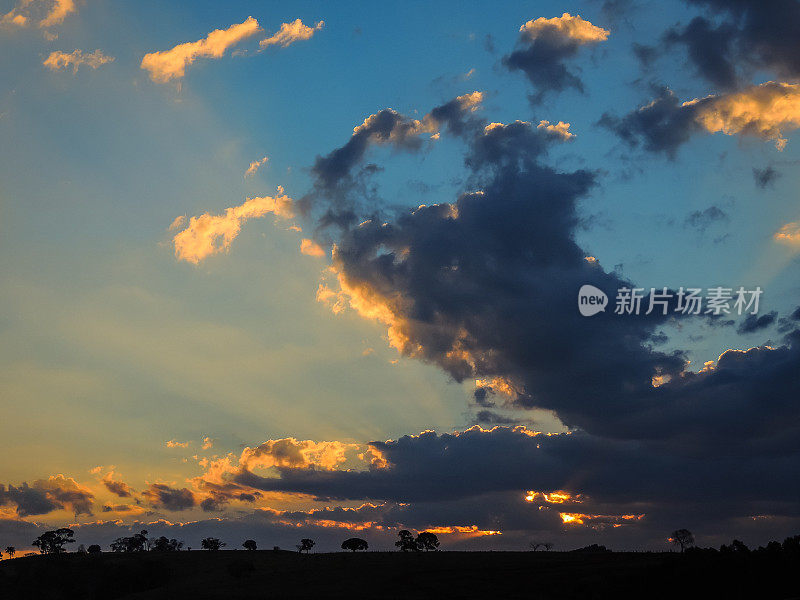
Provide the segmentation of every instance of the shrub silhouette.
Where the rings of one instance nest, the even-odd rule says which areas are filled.
[[[349,538],[342,543],[341,548],[345,550],[350,550],[353,552],[360,550],[368,550],[368,545],[367,541],[359,538]]]
[[[90,554],[96,554],[101,553],[101,548],[100,546],[96,544],[92,544],[87,548],[87,552]]]
[[[249,539],[245,541],[244,541],[242,545],[246,550],[251,551],[255,551],[257,548],[257,543],[255,540]]]
[[[14,546],[8,546],[5,550],[5,551],[9,556],[9,557],[13,558],[16,552],[16,550]]]

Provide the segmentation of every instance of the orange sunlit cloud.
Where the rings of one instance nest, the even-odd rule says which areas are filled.
[[[579,494],[573,495],[568,492],[559,490],[548,493],[537,491],[528,491],[525,500],[529,502],[533,502],[540,500],[549,504],[560,504],[568,502],[580,503],[583,502],[583,496]]]
[[[777,242],[798,248],[800,248],[800,222],[791,222],[784,225],[773,235],[773,239]]]
[[[317,257],[325,257],[325,250],[317,243],[310,239],[302,239],[300,249],[301,253],[308,256]]]
[[[642,514],[606,515],[597,515],[578,513],[571,513],[561,512],[559,515],[563,524],[572,525],[582,525],[586,524],[590,527],[595,528],[603,528],[608,526],[617,527],[642,520],[646,516]]]
[[[229,250],[232,242],[238,236],[245,221],[262,217],[273,213],[276,217],[289,218],[293,217],[293,200],[285,194],[282,187],[278,187],[276,195],[272,196],[249,198],[241,205],[227,208],[225,213],[218,215],[204,214],[190,218],[186,228],[175,235],[173,239],[176,258],[195,264],[209,256]]]
[[[277,46],[286,47],[298,41],[302,41],[310,39],[315,33],[324,27],[324,21],[317,22],[314,27],[306,26],[299,18],[294,21],[289,23],[283,23],[278,31],[270,37],[260,41],[259,44],[262,49],[271,46]]]
[[[158,83],[165,83],[173,79],[178,79],[184,77],[186,67],[200,57],[215,58],[221,58],[229,48],[258,33],[261,29],[256,19],[248,17],[244,22],[232,25],[226,29],[218,29],[211,32],[204,38],[197,41],[180,44],[167,51],[149,53],[144,56],[141,63],[141,68],[149,72],[151,79]]]
[[[66,69],[72,67],[73,73],[77,73],[79,67],[83,65],[87,66],[95,70],[101,66],[115,61],[114,57],[105,55],[100,49],[90,53],[84,53],[79,48],[70,53],[66,53],[61,51],[53,51],[43,63],[44,66],[53,71]]]
[[[578,15],[573,16],[565,12],[561,17],[547,18],[541,17],[524,23],[520,28],[520,32],[526,37],[531,40],[554,31],[563,37],[571,40],[579,44],[589,44],[604,41],[608,38],[610,32],[589,22]]]
[[[800,128],[800,84],[783,83],[769,81],[737,92],[687,101],[684,106],[697,106],[695,121],[711,133],[721,132],[727,135],[741,134],[754,136],[775,141],[776,146],[780,151],[788,144],[783,132]]]

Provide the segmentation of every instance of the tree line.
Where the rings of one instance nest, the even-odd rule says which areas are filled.
[[[731,554],[768,553],[772,554],[785,553],[800,555],[800,535],[785,538],[783,542],[773,541],[752,550],[740,540],[735,539],[729,544],[722,544],[719,549],[695,546],[694,536],[688,529],[677,529],[667,538],[684,553],[693,555],[718,553]],[[184,542],[164,536],[148,538],[148,530],[143,530],[130,536],[117,538],[110,545],[110,550],[115,553],[156,552],[176,552],[184,549]],[[58,554],[65,553],[69,544],[75,543],[74,531],[67,527],[44,532],[31,543],[42,554]],[[409,529],[398,530],[398,540],[394,543],[400,552],[437,551],[440,545],[438,538],[432,531],[422,531],[415,536]],[[354,552],[368,550],[370,544],[364,539],[353,537],[342,541],[341,549]],[[215,536],[201,539],[201,549],[217,552],[228,545]],[[309,553],[315,545],[315,541],[304,537],[296,547],[299,553]],[[612,552],[604,546],[593,544],[571,552]],[[96,554],[103,551],[99,545],[93,544],[86,548],[81,544],[77,549],[78,553]],[[553,546],[552,542],[530,542],[530,547],[535,551],[541,548],[549,552]],[[249,539],[240,544],[246,551],[255,551],[259,547],[255,540]],[[11,559],[16,555],[16,547],[7,546],[4,551]]]
[[[110,550],[115,553],[156,552],[170,552],[179,551],[184,548],[184,542],[164,536],[148,538],[149,533],[146,529],[132,535],[118,538],[110,544]],[[31,543],[42,554],[61,554],[66,552],[69,544],[75,543],[74,531],[66,527],[44,532]],[[395,544],[401,552],[413,552],[437,550],[440,544],[436,534],[425,530],[415,537],[411,531],[403,529],[398,532],[398,540]],[[367,550],[370,544],[364,539],[353,537],[342,541],[341,549],[354,552]],[[206,537],[201,540],[201,548],[205,550],[217,551],[228,545],[216,537]],[[316,544],[311,538],[303,538],[296,546],[299,553],[309,553]],[[78,553],[96,554],[102,552],[102,548],[95,543],[86,548],[81,544],[77,549]],[[246,551],[255,551],[258,547],[256,540],[247,539],[241,545]],[[5,551],[11,558],[15,555],[16,549],[10,545]],[[193,550],[190,546],[185,550]],[[280,550],[276,545],[275,550]]]

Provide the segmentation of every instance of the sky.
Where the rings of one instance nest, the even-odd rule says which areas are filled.
[[[247,538],[288,548],[308,536],[325,552],[355,534],[377,549],[392,549],[398,528],[435,531],[447,549],[527,549],[533,540],[564,550],[598,542],[617,549],[669,549],[669,531],[686,526],[703,546],[738,540],[754,545],[795,534],[800,526],[800,422],[794,402],[800,391],[800,212],[797,205],[800,111],[800,3],[714,0],[538,2],[365,3],[60,0],[2,0],[0,4],[0,424],[0,545],[26,549],[41,530],[69,525],[80,543],[104,545],[141,528],[198,546],[210,534],[235,547]],[[682,311],[678,290],[732,293],[724,311]],[[667,292],[664,309],[618,312],[620,289]],[[583,317],[578,296],[583,284],[607,294],[605,310]],[[757,308],[735,310],[738,289],[761,292]]]

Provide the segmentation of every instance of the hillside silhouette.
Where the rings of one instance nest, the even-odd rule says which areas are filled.
[[[196,551],[187,552],[79,553],[28,556],[0,562],[0,585],[4,598],[46,598],[50,600],[141,599],[294,598],[438,598],[614,599],[735,598],[784,599],[800,597],[797,574],[800,570],[800,558],[796,553],[762,552],[613,553],[608,551],[560,552],[346,552],[307,554],[277,550]]]

